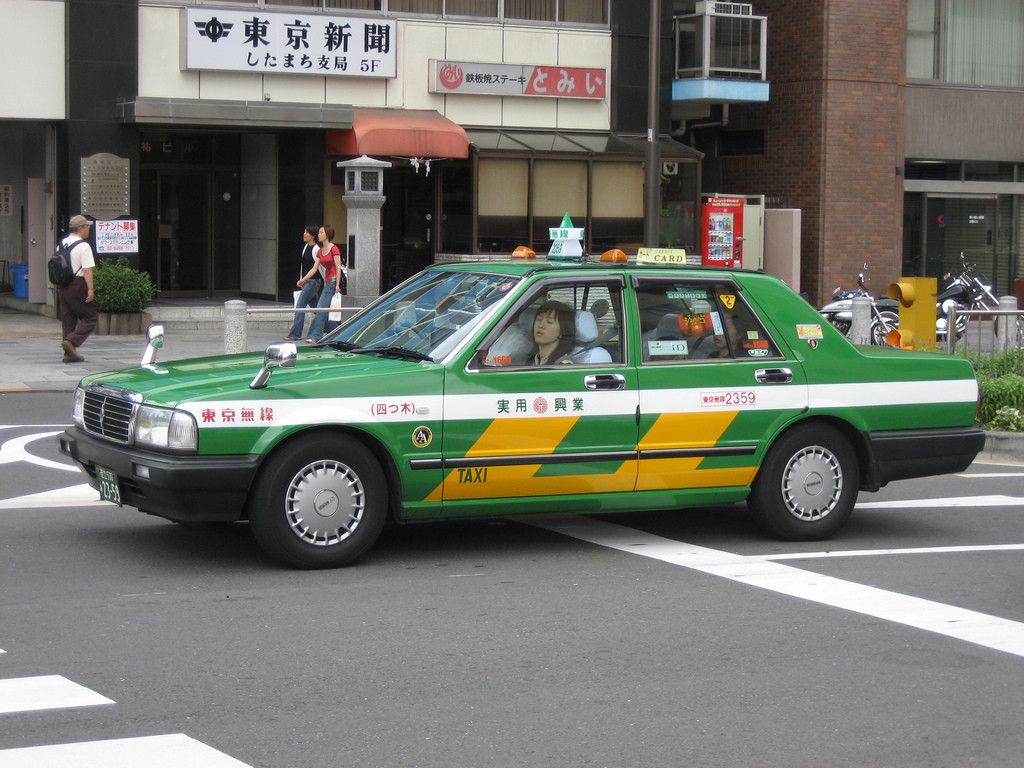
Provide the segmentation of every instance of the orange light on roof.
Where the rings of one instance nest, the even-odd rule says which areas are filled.
[[[536,253],[532,248],[522,245],[518,245],[512,253],[512,258],[525,259],[532,259],[536,258]]]
[[[602,253],[599,260],[603,262],[624,263],[628,261],[627,256],[621,249],[613,248]]]

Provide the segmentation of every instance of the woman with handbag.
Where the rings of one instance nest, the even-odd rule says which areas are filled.
[[[333,226],[325,224],[319,228],[318,237],[320,245],[319,258],[320,265],[324,270],[324,286],[320,294],[317,304],[317,308],[331,308],[332,300],[337,292],[340,299],[340,284],[342,272],[341,265],[341,250],[333,241],[335,234]],[[328,312],[318,312],[311,323],[307,342],[316,343],[325,335],[328,321]]]
[[[299,310],[317,305],[323,286],[323,280],[319,267],[319,246],[317,245],[318,227],[310,225],[305,227],[303,234],[304,246],[301,253],[299,278],[295,286],[300,290],[295,292],[295,309]],[[296,311],[293,322],[288,334],[285,338],[286,341],[297,341],[302,339],[306,312]]]

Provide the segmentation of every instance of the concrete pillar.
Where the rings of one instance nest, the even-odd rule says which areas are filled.
[[[381,261],[381,209],[386,199],[383,193],[383,169],[392,167],[390,162],[378,160],[364,155],[356,159],[338,162],[337,167],[344,169],[344,190],[343,199],[347,212],[347,229],[352,247],[349,255],[348,292],[345,303],[349,305],[364,306],[378,297],[380,293]]]
[[[852,320],[848,338],[853,344],[863,345],[871,343],[871,334],[870,330],[871,320],[871,301],[869,297],[857,296],[852,299]]]
[[[1016,347],[1017,319],[1014,315],[998,315],[996,319],[995,327],[996,347],[997,352],[1007,351]],[[1001,311],[1018,311],[1018,303],[1015,296],[1000,296],[998,308]]]
[[[224,305],[224,354],[232,354],[247,351],[247,305],[245,301],[239,300],[227,300]]]

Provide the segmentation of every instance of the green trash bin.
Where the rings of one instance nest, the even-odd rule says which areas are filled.
[[[25,264],[15,264],[10,267],[12,279],[14,298],[24,299],[28,299],[28,266]]]

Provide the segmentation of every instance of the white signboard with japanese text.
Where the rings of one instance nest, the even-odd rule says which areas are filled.
[[[246,10],[228,10],[216,8],[189,8],[182,11],[184,45],[182,69],[389,78],[396,77],[397,20],[385,18],[368,18],[292,13],[270,13],[261,8]]]
[[[463,62],[431,59],[430,64],[430,91],[434,93],[456,93],[594,99],[605,99],[607,91],[607,78],[605,69],[571,67]]]
[[[138,220],[97,220],[94,225],[94,230],[97,253],[139,253]]]

